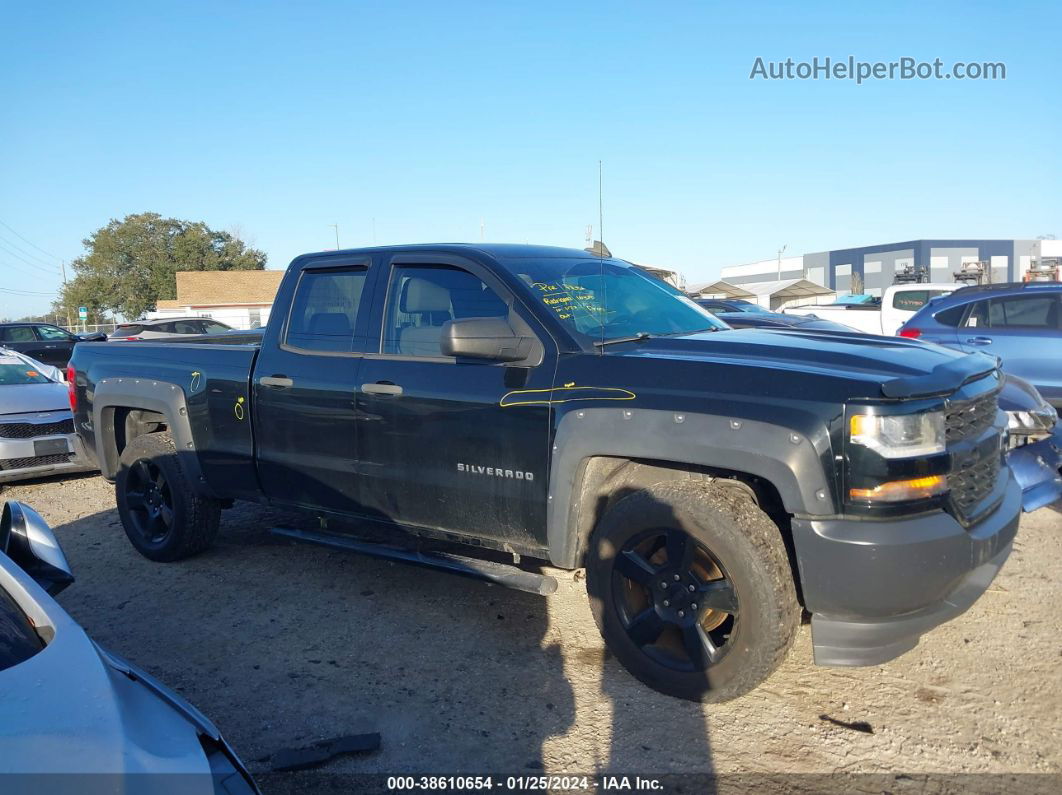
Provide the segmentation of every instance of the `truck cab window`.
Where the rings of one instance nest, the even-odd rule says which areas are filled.
[[[462,269],[449,266],[402,266],[395,270],[390,287],[384,329],[383,352],[398,355],[429,357],[441,357],[441,338],[443,323],[458,318],[506,317],[509,313],[507,303],[477,277]]]
[[[288,346],[310,351],[335,352],[349,352],[352,348],[354,330],[367,271],[363,268],[304,270],[296,289],[284,341]]]

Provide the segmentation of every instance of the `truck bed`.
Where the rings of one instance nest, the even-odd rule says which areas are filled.
[[[259,351],[261,334],[235,341],[235,335],[196,338],[188,341],[175,342],[81,343],[76,349],[74,359],[78,373],[79,402],[86,407],[100,394],[109,390],[135,390],[140,382],[169,384],[183,392],[192,438],[200,459],[203,477],[209,487],[225,483],[223,493],[256,497],[258,490],[254,465],[254,442],[250,412],[250,376]],[[87,443],[95,447],[94,430],[97,422],[105,422],[106,418],[93,416],[93,432],[79,428]]]

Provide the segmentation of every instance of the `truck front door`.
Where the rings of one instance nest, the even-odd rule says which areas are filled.
[[[379,353],[364,356],[358,397],[359,461],[363,501],[376,515],[401,523],[510,542],[517,547],[544,547],[550,412],[548,400],[535,403],[506,398],[526,390],[549,390],[556,367],[556,353],[551,340],[492,273],[475,263],[401,254],[392,259],[386,287],[382,273],[377,292],[386,295],[374,313],[374,328],[382,328]],[[474,317],[501,317],[528,324],[544,345],[541,361],[533,366],[513,366],[487,361],[458,360],[441,354],[441,329],[446,320]]]
[[[355,475],[357,432],[355,397],[361,359],[358,337],[367,319],[366,285],[371,275],[370,261],[324,257],[309,261],[286,276],[273,311],[289,305],[291,311],[270,321],[253,374],[257,462],[262,491],[272,502],[344,513],[358,512],[358,483]]]

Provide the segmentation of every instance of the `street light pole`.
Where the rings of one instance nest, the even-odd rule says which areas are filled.
[[[778,250],[777,261],[777,274],[776,281],[781,281],[781,260],[783,252],[787,249],[787,244],[785,244]]]
[[[338,233],[338,224],[332,224],[328,226],[330,226],[334,229],[335,233],[336,244],[336,248],[337,252],[340,249]]]

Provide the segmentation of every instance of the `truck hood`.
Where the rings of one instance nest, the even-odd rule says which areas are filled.
[[[857,333],[822,332],[811,329],[736,329],[679,336],[654,338],[623,346],[625,355],[635,357],[654,357],[736,364],[858,379],[873,385],[865,397],[902,398],[948,394],[967,382],[992,372],[999,366],[996,358],[982,353],[965,354],[937,345],[899,337],[887,337]]]
[[[0,386],[0,415],[69,410],[68,388],[64,383],[50,383],[24,384],[13,384]]]

